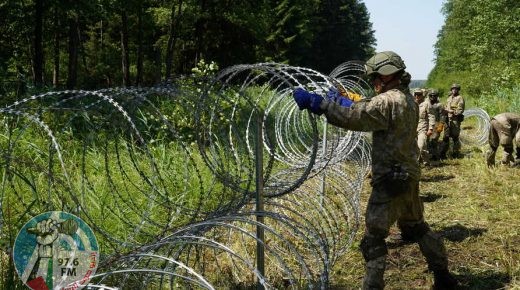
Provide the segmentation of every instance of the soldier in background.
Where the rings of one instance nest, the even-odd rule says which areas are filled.
[[[417,130],[417,143],[419,150],[419,162],[422,162],[423,165],[430,166],[430,154],[428,150],[428,141],[429,137],[433,134],[435,122],[435,117],[431,105],[429,101],[425,101],[424,91],[420,89],[416,89],[414,92],[414,96],[415,100],[419,107],[419,116]]]
[[[428,146],[428,150],[430,153],[430,161],[432,165],[437,164],[440,159],[439,144],[439,139],[445,125],[445,120],[443,113],[444,108],[443,107],[439,100],[439,91],[436,89],[430,89],[428,92],[428,99],[430,103],[434,117],[435,121],[433,132],[431,136],[429,136]]]
[[[451,93],[448,97],[444,108],[447,113],[447,121],[441,146],[441,150],[440,155],[441,159],[446,159],[448,150],[451,138],[453,141],[452,158],[461,158],[460,148],[461,150],[461,143],[459,139],[461,124],[464,118],[465,101],[463,97],[459,93],[461,86],[455,83],[451,87]]]
[[[495,155],[499,145],[503,147],[504,151],[503,158],[501,163],[505,165],[509,165],[514,162],[514,166],[520,166],[520,114],[514,113],[501,113],[492,118],[490,124],[489,137],[488,141],[491,149],[486,153],[487,166],[495,166]],[[514,145],[516,148],[516,158],[513,158]]]

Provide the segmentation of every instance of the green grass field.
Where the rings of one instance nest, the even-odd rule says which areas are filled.
[[[448,252],[451,270],[461,283],[462,289],[520,289],[520,168],[512,168],[501,166],[489,169],[485,164],[483,153],[477,148],[462,148],[466,154],[464,158],[444,161],[439,167],[423,168],[420,188],[425,207],[425,217],[432,229],[442,235]],[[386,289],[430,289],[434,278],[427,270],[427,265],[416,244],[405,244],[398,240],[389,239],[389,256],[385,275]],[[358,233],[358,238],[351,251],[344,258],[344,262],[337,264],[332,275],[333,289],[356,289],[360,288],[364,272],[364,262],[359,251],[358,246],[364,229],[362,227]],[[367,181],[362,197],[362,206],[363,210],[371,188]],[[501,158],[502,150],[497,151],[497,161]],[[391,230],[391,235],[399,232],[394,226]]]

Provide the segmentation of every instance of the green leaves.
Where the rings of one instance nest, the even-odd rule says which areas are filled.
[[[430,86],[445,88],[452,82],[458,82],[462,83],[467,93],[473,96],[479,95],[483,92],[499,87],[512,88],[520,79],[520,2],[508,0],[487,1],[483,0],[468,1],[458,0],[450,0],[445,3],[443,10],[446,16],[446,22],[439,35],[436,45],[436,65],[429,78]]]

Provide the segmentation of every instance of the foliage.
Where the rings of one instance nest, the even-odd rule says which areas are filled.
[[[454,0],[447,0],[444,5],[443,11],[446,17],[446,21],[440,32],[435,46],[436,52],[436,64],[428,79],[428,86],[442,88],[449,88],[450,84],[454,82],[461,83],[466,94],[478,98],[482,93],[489,92],[502,88],[511,88],[519,83],[520,77],[520,26],[520,2],[513,0],[500,0],[494,1],[478,0],[474,1]]]
[[[357,0],[346,0],[324,1],[310,0],[302,1],[284,0],[279,3],[275,10],[277,20],[274,25],[274,29],[270,33],[267,40],[273,49],[280,52],[271,60],[310,67],[327,74],[339,64],[349,60],[364,60],[374,52],[375,39],[371,24],[369,20],[369,15],[365,5]]]
[[[140,86],[154,85],[171,76],[165,74],[169,67],[174,74],[190,74],[192,69],[202,60],[224,67],[242,63],[254,63],[268,61],[288,62],[292,65],[307,66],[327,73],[335,66],[347,60],[364,58],[373,51],[374,38],[365,5],[357,0],[255,1],[134,0],[130,1],[110,0],[86,1],[46,1],[40,9],[35,4],[37,0],[21,1],[0,0],[0,12],[3,16],[0,22],[0,76],[3,82],[0,88],[3,103],[23,96],[34,81],[34,72],[35,36],[33,16],[38,12],[43,15],[43,29],[42,46],[44,91],[50,87],[57,89],[64,88],[72,74],[77,74],[75,88],[94,89],[119,86],[123,83],[122,54],[122,31],[125,26],[128,31],[128,46],[125,50],[129,53],[130,85],[139,81]],[[76,48],[70,45],[77,39],[78,43]],[[123,11],[127,17],[122,17]]]
[[[520,94],[520,86],[516,86],[512,88],[494,89],[492,91],[483,93],[481,97],[476,99],[472,102],[474,107],[482,108],[492,117],[500,113],[505,112],[520,112],[520,98],[518,97]]]

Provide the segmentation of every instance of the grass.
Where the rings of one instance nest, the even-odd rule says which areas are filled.
[[[518,185],[520,169],[501,166],[487,169],[481,148],[463,148],[465,158],[444,161],[439,167],[423,168],[420,188],[425,207],[425,218],[433,230],[443,236],[449,257],[450,269],[461,283],[461,289],[520,289],[520,189]],[[416,244],[407,244],[389,239],[389,252],[387,269],[385,275],[386,289],[431,289],[433,275],[427,271],[427,265]],[[365,229],[361,228],[352,251],[345,256],[342,262],[337,264],[332,275],[332,289],[360,289],[364,270],[364,262],[357,246]],[[363,211],[370,191],[368,180],[361,198]],[[500,160],[502,151],[498,150],[496,159]],[[399,232],[395,226],[391,230],[391,234]]]
[[[421,182],[421,193],[425,206],[425,217],[433,230],[441,234],[444,238],[450,261],[450,268],[462,284],[462,289],[520,289],[520,192],[518,181],[520,169],[504,167],[488,168],[483,157],[483,148],[465,146],[462,151],[465,155],[464,159],[446,160],[441,166],[430,168],[423,168]],[[397,241],[389,241],[389,252],[388,265],[385,277],[387,289],[430,289],[432,284],[432,275],[427,270],[427,266],[416,244],[404,244]],[[336,264],[331,274],[331,289],[358,289],[361,285],[364,269],[364,262],[358,249],[363,231],[361,227],[351,248]],[[370,192],[369,180],[366,179],[362,196],[362,213]],[[3,255],[0,259],[0,274],[6,278],[7,264],[7,256]],[[94,166],[98,160],[90,154],[89,165]],[[501,159],[502,152],[500,148],[497,154],[497,160]],[[166,167],[169,162],[163,160],[159,164]],[[391,233],[397,233],[397,228],[392,228]],[[154,152],[154,156],[162,156],[159,152]]]

